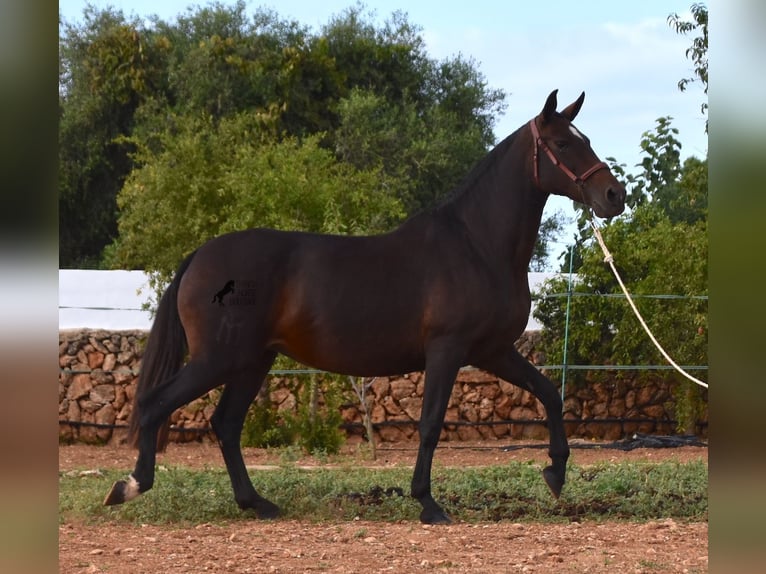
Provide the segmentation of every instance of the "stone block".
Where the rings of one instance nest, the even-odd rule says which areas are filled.
[[[88,396],[93,387],[93,385],[89,374],[76,374],[73,378],[71,383],[67,391],[67,398],[71,400],[77,400],[82,398]]]
[[[397,401],[405,397],[409,397],[415,395],[416,384],[409,380],[405,379],[399,379],[392,382],[390,386],[390,396],[397,400]]]
[[[411,420],[420,420],[423,400],[419,397],[406,397],[399,400],[399,405]]]
[[[89,399],[94,402],[104,405],[108,404],[111,408],[116,396],[115,386],[111,384],[104,384],[93,387],[89,394]]]
[[[100,352],[95,351],[88,354],[88,364],[91,369],[101,368],[104,362],[105,354]]]

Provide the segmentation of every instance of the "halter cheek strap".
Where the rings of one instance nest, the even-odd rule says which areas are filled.
[[[533,161],[533,172],[534,182],[537,187],[540,188],[539,175],[539,154],[538,152],[541,148],[546,154],[552,163],[557,167],[577,185],[581,187],[588,178],[601,169],[609,169],[608,165],[603,162],[598,162],[579,176],[578,176],[559,160],[547,144],[541,137],[534,118],[529,123],[532,132],[534,144]]]

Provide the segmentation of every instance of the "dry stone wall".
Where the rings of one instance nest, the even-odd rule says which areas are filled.
[[[59,342],[59,440],[66,442],[108,443],[124,441],[136,385],[146,333],[141,331],[61,331]],[[564,415],[568,436],[575,438],[617,440],[635,432],[669,434],[674,432],[674,403],[671,385],[662,379],[638,384],[621,379],[575,386],[567,389],[564,404]],[[483,371],[468,368],[461,371],[451,394],[441,440],[462,441],[488,439],[547,439],[544,408],[530,393]],[[424,384],[424,373],[410,373],[395,377],[377,377],[369,386],[371,415],[378,441],[393,442],[417,439],[417,422],[420,417]],[[171,441],[194,440],[213,434],[207,432],[219,391],[215,390],[172,413],[172,427],[200,432],[171,432]],[[270,377],[268,389],[270,403],[279,409],[294,412],[298,403],[299,381],[284,377]],[[357,401],[348,400],[341,408],[349,439],[360,440],[363,435],[361,408]],[[544,358],[534,351],[539,334],[528,331],[517,343],[519,350],[535,364],[544,364]],[[631,422],[607,422],[614,419],[635,419]],[[700,434],[706,434],[706,427],[701,427]]]

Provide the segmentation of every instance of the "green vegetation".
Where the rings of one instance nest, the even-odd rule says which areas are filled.
[[[85,7],[82,24],[61,23],[59,49],[59,162],[60,266],[140,268],[156,274],[161,284],[184,256],[214,234],[254,226],[349,233],[369,233],[389,229],[405,216],[431,206],[445,196],[496,141],[491,126],[505,107],[505,92],[489,87],[476,62],[459,56],[438,61],[428,57],[420,28],[396,11],[381,25],[374,24],[374,15],[360,4],[346,9],[316,30],[260,7],[251,15],[244,0],[231,4],[215,3],[192,7],[173,19],[127,17],[120,9]]]
[[[552,498],[540,475],[541,465],[517,462],[483,468],[441,468],[437,465],[434,470],[434,494],[457,520],[472,522],[492,521],[645,520],[668,518],[699,521],[707,520],[707,465],[700,461],[687,463],[606,463],[583,467],[570,466],[567,485],[558,502]],[[172,523],[186,524],[256,519],[251,513],[240,511],[233,500],[227,474],[223,469],[191,470],[179,468],[159,469],[154,488],[145,495],[120,507],[103,507],[101,502],[113,481],[124,476],[122,471],[110,471],[95,475],[61,474],[59,482],[59,521],[83,520],[89,522]],[[286,463],[277,470],[251,471],[254,483],[261,493],[283,508],[284,518],[317,521],[331,520],[348,521],[357,516],[376,521],[418,520],[420,505],[408,496],[411,468],[366,469],[348,462],[334,468],[301,469]]]
[[[241,438],[241,446],[257,448],[296,446],[313,455],[337,454],[345,441],[345,434],[340,427],[343,421],[340,412],[340,405],[348,390],[341,387],[343,379],[330,374],[312,374],[308,376],[298,376],[293,380],[292,389],[297,397],[297,412],[276,409],[271,402],[269,393],[265,392],[251,405],[246,418]],[[291,363],[288,359],[278,361],[282,364]]]

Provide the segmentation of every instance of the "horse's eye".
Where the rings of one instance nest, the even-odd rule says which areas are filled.
[[[567,141],[563,140],[559,140],[555,141],[555,143],[556,147],[561,151],[565,150],[569,147],[569,143]]]

